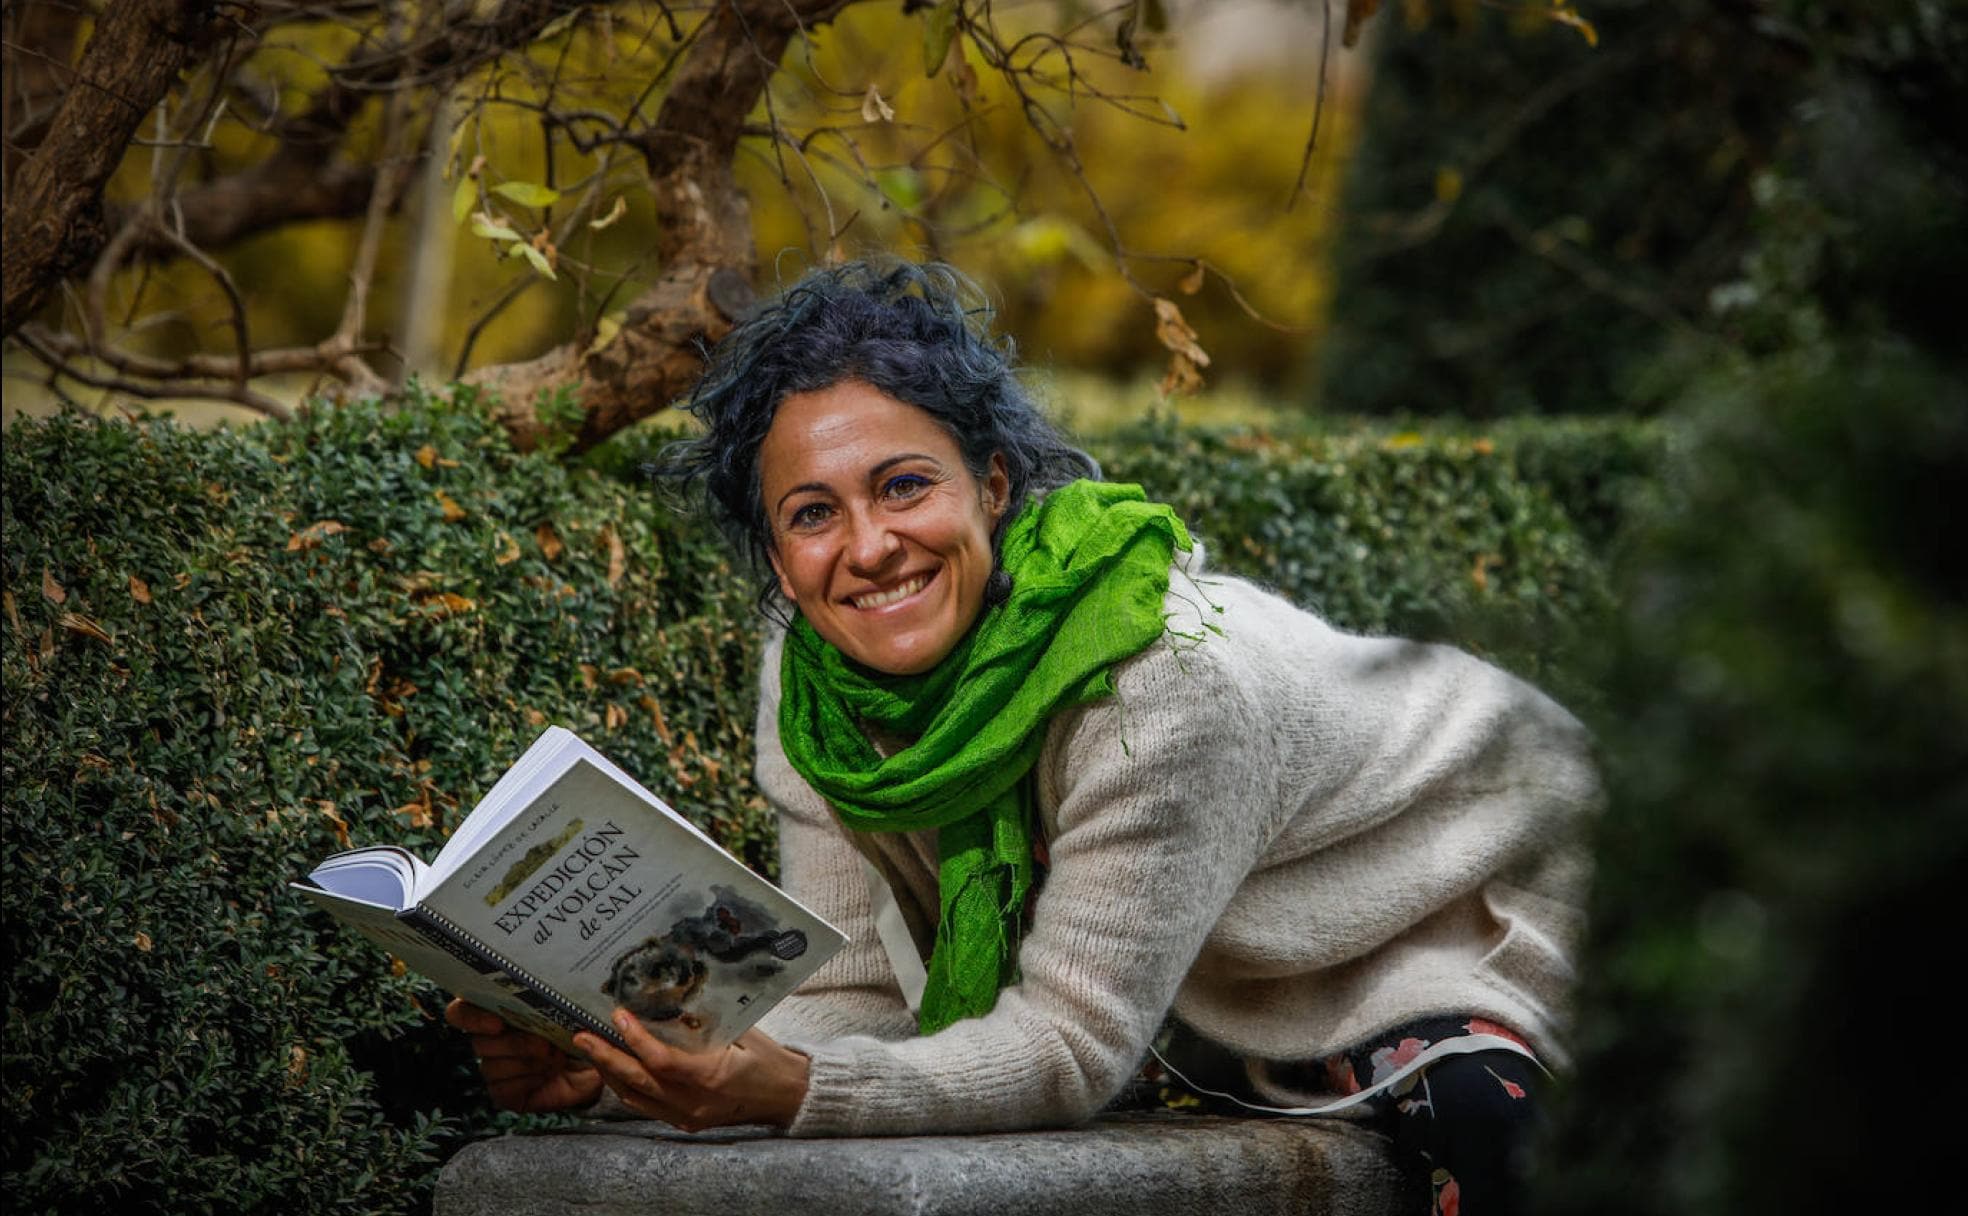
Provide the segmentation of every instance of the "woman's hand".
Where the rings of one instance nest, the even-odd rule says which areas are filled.
[[[688,1131],[738,1124],[789,1126],[806,1095],[810,1062],[806,1055],[781,1045],[759,1030],[748,1031],[728,1047],[694,1053],[664,1044],[652,1036],[631,1013],[617,1009],[613,1022],[634,1053],[624,1053],[593,1034],[576,1034],[574,1043],[589,1055],[607,1083],[632,1110]]]
[[[592,1067],[572,1058],[544,1039],[508,1026],[497,1014],[455,998],[446,1006],[446,1021],[469,1035],[493,1103],[503,1109],[526,1113],[554,1112],[586,1107],[600,1096],[603,1086],[601,1074]]]

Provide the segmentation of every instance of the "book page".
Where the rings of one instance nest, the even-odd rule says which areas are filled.
[[[617,1004],[633,1010],[657,1038],[692,1049],[729,1043],[821,965],[845,940],[839,932],[748,869],[651,795],[583,756],[538,791],[468,858],[454,859],[421,904],[605,1023]]]
[[[376,846],[334,854],[310,872],[309,880],[322,889],[362,902],[399,909],[410,905],[420,884],[419,878],[426,867],[406,850],[393,846]]]

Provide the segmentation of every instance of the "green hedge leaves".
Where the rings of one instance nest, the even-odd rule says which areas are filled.
[[[5,1186],[20,1209],[393,1211],[425,1208],[438,1163],[464,1138],[494,1126],[461,1040],[438,1023],[443,997],[293,897],[284,884],[346,844],[400,843],[423,857],[548,721],[577,729],[758,868],[773,869],[773,831],[749,776],[758,633],[752,585],[703,525],[674,513],[632,469],[662,435],[626,435],[579,468],[516,452],[465,392],[457,400],[312,411],[293,424],[206,432],[63,416],[14,426],[3,449],[5,610],[0,612],[6,889]],[[1609,604],[1596,551],[1619,482],[1650,459],[1651,436],[1606,422],[1588,436],[1343,434],[1285,440],[1146,427],[1100,446],[1109,471],[1177,504],[1224,567],[1252,573],[1353,628],[1457,636],[1538,677],[1562,673],[1567,647]]]

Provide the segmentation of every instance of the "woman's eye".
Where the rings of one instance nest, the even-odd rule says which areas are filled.
[[[824,503],[809,503],[795,510],[790,518],[790,526],[795,529],[809,529],[823,523],[828,517],[829,509]]]
[[[887,497],[905,500],[915,497],[929,487],[930,483],[928,479],[916,474],[905,474],[890,479],[883,487],[884,493]]]

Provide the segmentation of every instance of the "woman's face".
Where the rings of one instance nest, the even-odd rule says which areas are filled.
[[[951,652],[982,610],[985,584],[993,568],[991,533],[1007,507],[1010,484],[1001,455],[981,481],[966,469],[956,442],[928,413],[860,381],[848,380],[815,392],[786,396],[760,449],[761,483],[771,542],[769,556],[783,592],[825,640],[865,666],[893,675],[927,672]]]

